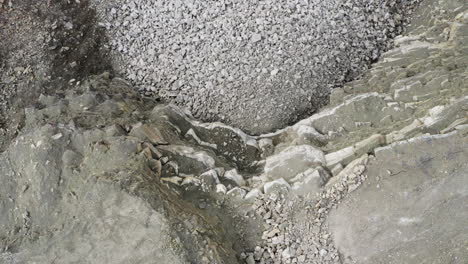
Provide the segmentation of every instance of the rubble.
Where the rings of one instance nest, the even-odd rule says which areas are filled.
[[[465,248],[466,191],[468,118],[466,34],[468,10],[457,2],[431,1],[416,10],[415,19],[404,36],[397,37],[394,48],[385,53],[360,78],[332,91],[331,104],[320,112],[276,132],[255,136],[221,123],[203,123],[177,106],[163,104],[136,94],[131,85],[106,73],[75,82],[64,94],[38,96],[38,104],[23,109],[24,121],[15,138],[0,156],[0,262],[11,263],[57,261],[63,263],[82,261],[93,263],[141,262],[180,263],[341,263],[460,263],[468,257]],[[255,33],[247,36],[249,43],[257,45],[267,40],[264,35]],[[281,77],[283,70],[275,66],[263,73],[273,78]],[[68,28],[78,28],[78,23],[70,22]],[[140,9],[136,4],[122,9]],[[117,16],[121,9],[113,9],[112,15]]]

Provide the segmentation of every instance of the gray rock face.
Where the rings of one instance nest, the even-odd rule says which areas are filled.
[[[113,170],[118,170],[121,177],[130,177],[130,172],[124,169],[129,160],[125,158],[119,161],[118,156],[109,153],[120,166],[102,159],[103,152],[94,146],[86,149],[83,154],[87,159],[81,162],[73,157],[73,163],[66,162],[71,155],[66,142],[72,139],[66,128],[62,130],[47,125],[22,137],[15,146],[0,155],[0,171],[2,183],[0,190],[3,199],[0,205],[0,228],[2,248],[15,254],[0,254],[0,263],[23,263],[27,262],[48,263],[53,259],[62,263],[69,263],[77,261],[91,263],[112,263],[145,262],[149,259],[164,263],[186,263],[173,249],[166,249],[167,243],[171,240],[170,227],[166,217],[142,200],[125,192],[119,187],[102,180],[103,174],[112,163]],[[128,142],[123,140],[110,143],[117,148],[108,152],[123,150],[118,145],[125,148]]]
[[[400,32],[402,24],[418,0],[406,1],[347,1],[343,0],[323,1],[317,0],[292,2],[288,1],[222,1],[149,1],[121,0],[106,6],[95,0],[101,12],[102,24],[109,32],[117,66],[124,75],[142,88],[167,100],[187,107],[195,117],[208,121],[221,121],[255,134],[281,128],[324,105],[331,88],[362,74],[369,64],[388,48],[390,39]]]
[[[468,198],[468,167],[465,162],[468,158],[468,145],[466,139],[456,134],[444,136],[425,136],[378,150],[375,158],[368,166],[368,175],[372,175],[363,186],[350,196],[349,200],[332,213],[329,218],[330,229],[339,251],[358,263],[445,263],[464,263],[468,257],[467,251],[462,248],[468,239],[468,227],[459,224],[468,218],[468,206],[466,202]]]
[[[0,263],[69,263],[73,262],[126,263],[296,263],[346,264],[351,263],[463,263],[466,258],[467,180],[467,67],[468,10],[463,2],[435,0],[417,11],[417,19],[406,36],[396,37],[397,47],[388,52],[360,79],[350,83],[333,93],[330,107],[292,126],[270,134],[252,136],[222,123],[201,123],[176,106],[155,106],[153,99],[141,97],[121,79],[104,74],[72,86],[61,96],[40,96],[38,105],[24,109],[24,125],[16,138],[0,156]],[[266,39],[261,35],[248,38],[253,43],[260,43]],[[281,71],[272,70],[270,76],[280,75]],[[79,27],[74,21],[66,27]]]
[[[69,91],[66,98],[56,98],[44,107],[26,109],[25,126],[20,136],[0,156],[0,259],[0,263],[49,263],[54,260],[63,263],[81,262],[92,263],[186,263],[191,260],[200,263],[236,263],[236,257],[231,242],[219,249],[223,252],[215,252],[204,246],[213,243],[221,245],[226,236],[223,220],[208,219],[206,211],[219,214],[223,209],[205,197],[202,201],[196,198],[186,200],[178,194],[183,190],[199,188],[199,192],[214,192],[219,184],[218,175],[224,174],[224,168],[215,168],[215,164],[233,168],[237,165],[235,160],[220,159],[212,152],[202,150],[205,146],[201,144],[190,146],[189,140],[182,135],[173,134],[169,138],[165,132],[173,128],[169,123],[151,122],[142,124],[143,116],[152,112],[150,107],[146,113],[141,102],[132,98],[130,87],[126,99],[117,94],[110,96],[106,92],[116,83],[105,74],[91,79],[84,84]],[[223,236],[213,240],[192,230],[199,230]],[[179,117],[190,124],[191,120],[185,116]],[[238,188],[242,192],[238,195],[241,200],[246,191]],[[240,229],[236,228],[230,232],[237,233]],[[243,241],[236,238],[231,241]]]

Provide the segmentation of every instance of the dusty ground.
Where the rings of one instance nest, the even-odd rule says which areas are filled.
[[[4,148],[6,144],[16,135],[24,120],[20,110],[26,106],[34,104],[41,93],[52,94],[60,94],[89,74],[99,73],[105,70],[112,72],[107,54],[103,46],[105,36],[95,23],[95,11],[88,7],[87,1],[81,1],[79,5],[76,1],[47,1],[20,0],[16,1],[4,1],[0,10],[0,68],[0,149]]]

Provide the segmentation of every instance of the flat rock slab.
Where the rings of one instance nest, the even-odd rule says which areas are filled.
[[[303,172],[312,167],[316,167],[325,163],[325,157],[322,151],[311,146],[307,145],[300,145],[298,146],[291,146],[279,153],[267,158],[264,173],[267,178],[272,180],[282,178],[288,179],[292,178],[298,174]]]
[[[362,187],[353,193],[335,210],[330,213],[329,224],[336,245],[348,260],[353,260],[359,263],[405,263],[409,264],[430,263],[464,263],[468,257],[466,246],[468,239],[468,226],[463,224],[468,218],[468,166],[466,162],[468,158],[468,139],[453,133],[448,135],[424,136],[401,142],[376,150],[376,159],[372,160],[367,169],[369,178]]]

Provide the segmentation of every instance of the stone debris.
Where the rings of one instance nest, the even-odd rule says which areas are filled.
[[[122,0],[109,2],[94,0],[94,4],[99,11],[102,25],[110,36],[110,46],[115,56],[114,62],[126,78],[138,85],[143,93],[150,94],[188,108],[195,117],[207,121],[221,121],[252,133],[262,133],[283,127],[288,124],[326,104],[331,88],[336,87],[363,74],[370,64],[391,46],[391,39],[400,33],[418,0],[404,1],[347,1],[343,0],[323,1],[316,0],[291,2],[285,1],[265,1],[257,4],[246,1],[179,1],[175,2]]]
[[[332,91],[330,107],[293,125],[272,133],[255,136],[221,123],[205,123],[195,120],[192,115],[173,105],[156,105],[152,99],[140,97],[121,79],[105,74],[74,83],[62,96],[38,96],[39,104],[24,109],[24,125],[4,153],[0,153],[0,249],[0,262],[20,263],[33,261],[69,263],[79,258],[86,262],[115,263],[120,261],[174,263],[321,263],[413,263],[416,255],[418,262],[448,263],[468,258],[464,249],[467,238],[461,226],[466,216],[466,138],[468,134],[466,39],[468,9],[453,2],[435,1],[416,10],[418,17],[408,29],[407,35],[396,38],[396,47],[383,54],[370,70],[364,72],[365,63],[356,61],[348,74],[362,77]],[[231,44],[258,46],[258,53],[239,56],[252,57],[252,63],[243,62],[244,69],[232,70],[240,63],[214,62],[210,56],[196,63],[194,51],[183,48],[198,46],[197,53],[217,45],[222,36],[205,19],[230,21],[224,16],[235,8],[252,7],[230,2],[202,3],[176,1],[151,8],[162,3],[126,0],[109,11],[114,24],[104,24],[112,34],[111,45],[126,56],[134,59],[126,69],[136,83],[156,85],[172,87],[162,97],[175,99],[186,91],[189,98],[203,89],[204,96],[219,100],[212,91],[217,87],[231,103],[237,100],[230,94],[240,82],[227,89],[222,85],[238,80],[232,74],[246,72],[244,80],[253,86],[256,75],[281,81],[290,69],[301,79],[304,72],[297,70],[295,62],[284,63],[278,50],[267,50],[261,46],[295,36],[281,36],[278,32],[290,33],[294,21],[272,25],[266,19],[289,9],[289,16],[279,16],[282,23],[290,16],[309,13],[309,2],[290,4],[260,3],[272,12],[248,22],[233,20],[234,25],[245,25],[246,30],[225,40],[226,53],[233,52]],[[324,33],[331,27],[345,36],[350,30],[360,41],[368,36],[380,36],[379,46],[373,40],[356,42],[366,52],[380,53],[389,36],[401,30],[390,31],[386,23],[399,27],[403,18],[397,19],[399,4],[368,10],[358,2],[315,2],[316,10],[332,10],[322,16],[336,12],[334,4],[342,3],[351,12],[349,18],[372,11],[377,14],[362,17],[364,25],[382,25],[361,33],[341,25],[344,14],[340,13],[313,29]],[[316,65],[336,76],[331,59],[348,65],[356,54],[343,58],[338,54],[328,57],[331,49],[314,55],[318,64],[300,66],[312,71]],[[170,15],[180,15],[177,20],[168,20],[170,32],[148,22],[166,19]],[[169,41],[147,44],[146,31]],[[350,42],[338,44],[335,37],[324,41],[346,51]],[[209,119],[225,110],[210,105]],[[431,250],[413,246],[421,236]],[[203,67],[187,81],[187,75],[193,65]],[[255,114],[268,108],[252,111],[241,99],[237,104]],[[179,32],[189,32],[184,39],[174,40]],[[255,100],[260,96],[250,92],[242,96]],[[260,52],[265,52],[262,64],[255,63]],[[180,64],[170,64],[170,55],[180,59]],[[317,72],[317,83],[329,75]],[[203,109],[194,97],[192,109]],[[137,55],[127,49],[143,47]],[[125,33],[125,43],[119,43],[120,33]],[[315,40],[301,41],[302,33],[293,45]],[[264,12],[259,8],[252,11],[249,16]],[[74,22],[66,27],[75,29],[79,25]],[[208,112],[201,110],[195,116],[203,116]],[[205,78],[208,70],[216,77]],[[107,244],[105,248],[88,246]],[[206,44],[211,36],[219,37]],[[231,117],[225,118],[232,123],[237,122]],[[307,52],[316,53],[314,49],[306,48]],[[25,73],[24,67],[14,72]],[[266,86],[258,85],[261,93]],[[306,99],[307,92],[298,96]]]
[[[297,196],[291,199],[278,199],[276,195],[259,199],[254,204],[254,208],[265,221],[266,229],[262,238],[265,240],[265,246],[261,250],[255,249],[266,253],[257,256],[256,263],[293,263],[292,259],[300,263],[342,263],[337,250],[333,244],[325,222],[327,213],[349,193],[356,189],[367,177],[362,169],[358,169],[354,174],[349,174],[342,178],[334,184],[324,189],[321,189],[316,195],[312,194],[313,199],[305,199]],[[301,213],[294,212],[297,208],[301,208]],[[283,180],[283,184],[287,183]]]

